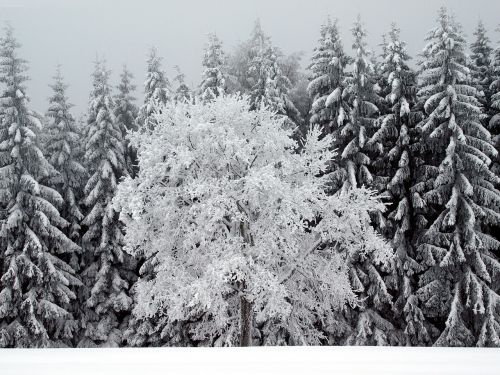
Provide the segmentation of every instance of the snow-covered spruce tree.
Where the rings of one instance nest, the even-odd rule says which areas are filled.
[[[500,178],[500,47],[497,47],[494,52],[491,71],[492,73],[492,81],[490,85],[491,102],[490,103],[490,116],[488,124],[488,129],[491,133],[493,145],[499,153],[492,161],[491,169],[496,176]]]
[[[301,121],[301,117],[300,113],[290,99],[288,93],[291,88],[291,83],[288,77],[283,74],[279,63],[279,59],[282,55],[279,49],[273,46],[269,37],[264,34],[259,21],[257,21],[254,28],[252,36],[250,40],[250,50],[252,57],[249,62],[247,81],[249,85],[249,92],[251,105],[253,109],[259,108],[261,106],[266,106],[280,116],[285,119],[284,126],[295,127],[297,123]]]
[[[226,81],[227,87],[228,85],[226,92],[233,93],[239,93],[250,94],[253,83],[249,75],[250,65],[252,61],[256,56],[258,51],[260,50],[259,46],[270,43],[269,38],[264,33],[260,24],[260,20],[258,18],[255,22],[254,28],[249,39],[238,46],[228,58],[228,76]]]
[[[69,238],[78,243],[80,239],[80,223],[83,218],[80,203],[87,176],[85,169],[79,161],[77,155],[77,150],[81,141],[81,135],[76,123],[70,111],[71,106],[66,95],[66,86],[58,66],[52,87],[53,93],[49,100],[49,108],[46,114],[48,121],[46,132],[47,141],[45,147],[49,162],[60,173],[51,179],[51,183],[63,198],[64,203],[60,210],[62,217],[70,223],[65,232]]]
[[[84,249],[84,269],[82,278],[87,288],[84,298],[85,307],[82,322],[84,329],[83,336],[78,345],[83,347],[92,346],[119,346],[122,340],[122,324],[126,324],[126,317],[132,306],[132,301],[128,291],[133,278],[130,270],[132,266],[130,257],[122,251],[122,231],[117,212],[113,209],[112,202],[119,178],[126,175],[124,152],[125,147],[120,126],[116,121],[114,115],[115,109],[108,82],[109,74],[103,63],[97,61],[93,75],[93,88],[90,99],[85,140],[85,158],[89,169],[90,177],[84,189],[85,197],[83,201],[88,211],[82,223],[86,231],[82,238],[82,245]]]
[[[368,154],[368,141],[375,131],[378,111],[377,104],[382,99],[377,95],[372,66],[368,58],[365,39],[366,33],[359,18],[353,28],[354,41],[353,48],[356,52],[356,56],[352,65],[352,76],[348,78],[346,87],[343,94],[351,108],[348,119],[338,133],[337,145],[340,156],[337,168],[332,172],[330,182],[332,190],[338,192],[346,192],[353,188],[373,185],[373,177],[369,169],[371,160]],[[401,336],[396,328],[386,318],[391,316],[392,298],[388,291],[381,270],[390,271],[388,264],[380,264],[370,253],[355,254],[350,259],[350,281],[353,288],[363,302],[358,308],[345,312],[352,329],[345,342],[351,345],[393,345],[401,342]],[[376,216],[379,223],[383,223],[382,210],[376,210],[371,213]],[[370,147],[374,149],[380,146],[376,144]]]
[[[381,161],[386,165],[385,172],[388,178],[384,193],[389,197],[390,205],[387,214],[393,246],[396,252],[394,271],[388,279],[388,285],[395,293],[394,311],[400,327],[404,332],[407,345],[427,345],[430,339],[415,291],[418,273],[422,269],[417,261],[414,247],[416,214],[413,205],[411,189],[416,171],[416,165],[414,145],[417,136],[415,126],[421,119],[420,113],[413,111],[416,100],[416,74],[408,65],[410,58],[406,50],[406,43],[400,40],[400,29],[394,23],[385,40],[384,55],[380,70],[385,83],[380,83],[389,88],[385,100],[389,113],[382,118],[381,126],[369,141],[369,143],[379,142],[383,145]]]
[[[300,127],[300,132],[294,133],[300,138],[304,138],[309,128],[309,121],[311,105],[311,99],[307,89],[309,82],[309,73],[303,70],[301,61],[303,57],[303,52],[295,52],[282,57],[279,62],[283,74],[288,77],[292,85],[292,89],[288,93],[290,99],[298,110],[303,120],[299,125]]]
[[[63,199],[57,191],[47,186],[42,182],[57,173],[45,158],[40,150],[37,135],[41,130],[40,120],[28,107],[28,98],[25,93],[26,62],[17,56],[19,44],[14,37],[12,28],[8,27],[0,45],[0,81],[5,85],[0,101],[0,207],[5,213],[0,222],[0,252],[3,262],[0,281],[0,347],[57,347],[70,345],[76,326],[75,320],[69,311],[70,303],[76,297],[71,287],[79,284],[74,271],[65,259],[80,248],[68,238],[62,230],[69,225],[56,208],[63,204]]]
[[[390,34],[382,34],[382,43],[378,45],[382,49],[382,53],[380,55],[380,59],[377,59],[377,54],[373,51],[371,51],[370,56],[371,63],[373,67],[373,71],[375,86],[377,88],[377,92],[381,98],[386,98],[391,91],[392,87],[388,84],[387,79],[384,74],[384,65],[389,51],[387,50],[390,38]],[[377,106],[379,110],[379,116],[384,116],[390,113],[391,105],[385,100],[381,100]]]
[[[336,21],[332,22],[329,18],[326,23],[321,27],[318,45],[315,49],[309,69],[311,71],[310,82],[307,89],[312,100],[311,114],[310,123],[323,127],[324,131],[333,134],[333,142],[341,138],[338,133],[346,121],[350,110],[342,95],[346,82],[347,73],[346,68],[350,64],[351,60],[344,52]]]
[[[471,84],[478,92],[478,98],[483,108],[485,114],[489,115],[491,111],[490,107],[491,97],[490,87],[493,80],[492,61],[492,54],[493,50],[490,44],[490,40],[487,35],[487,31],[481,20],[478,24],[474,33],[475,39],[470,48],[472,52],[470,58],[471,62],[470,66],[471,74]],[[489,116],[485,116],[486,118],[483,124],[487,124]]]
[[[484,232],[489,225],[499,223],[500,194],[493,185],[497,179],[488,168],[490,157],[496,154],[489,132],[481,124],[481,110],[476,89],[469,85],[469,70],[466,65],[465,42],[459,25],[442,8],[439,12],[437,27],[429,33],[427,45],[424,50],[419,95],[424,102],[426,118],[421,124],[422,140],[427,146],[426,162],[423,175],[424,179],[415,186],[415,202],[425,203],[427,210],[428,228],[419,240],[418,255],[425,272],[420,276],[418,293],[425,318],[440,328],[440,333],[435,342],[436,346],[499,346],[500,322],[500,298],[490,284],[500,276],[500,265],[497,254],[500,243]]]
[[[343,96],[347,75],[346,68],[351,63],[351,59],[344,52],[337,25],[337,20],[332,22],[329,17],[325,24],[321,26],[318,44],[314,51],[311,63],[308,68],[311,73],[307,90],[312,102],[309,123],[314,126],[318,126],[327,134],[331,134],[333,143],[330,147],[335,150],[338,146],[337,141],[340,137],[339,131],[347,120],[350,109],[347,102]],[[322,327],[324,331],[330,335],[329,340],[332,344],[339,344],[349,331],[349,323],[341,313],[336,318],[336,322]],[[340,155],[335,155],[327,171],[337,168]]]
[[[352,64],[352,74],[347,80],[343,95],[350,105],[350,111],[347,122],[342,126],[337,138],[337,142],[341,159],[339,168],[334,174],[337,189],[341,188],[343,190],[364,185],[369,187],[373,182],[373,177],[369,169],[370,159],[366,151],[366,143],[375,130],[378,111],[377,103],[381,100],[376,91],[372,64],[369,60],[365,42],[366,32],[358,18],[353,29],[354,42],[353,46],[356,56]]]
[[[176,75],[173,80],[176,86],[174,91],[173,100],[177,102],[181,101],[190,100],[192,95],[191,92],[190,88],[188,86],[185,82],[185,74],[181,72],[180,68],[176,65],[174,68],[177,74]]]
[[[136,87],[131,81],[134,77],[124,64],[122,72],[120,75],[120,81],[117,87],[118,88],[118,92],[115,97],[115,118],[121,130],[123,139],[125,143],[125,163],[127,172],[133,176],[135,175],[137,162],[136,157],[136,151],[128,145],[128,142],[126,136],[128,132],[137,130],[137,125],[136,120],[138,113],[138,109],[135,103],[136,98],[131,94],[135,91]]]
[[[139,128],[148,129],[154,127],[154,123],[152,123],[150,119],[156,108],[160,107],[168,101],[171,97],[171,89],[169,81],[165,73],[162,68],[161,63],[162,58],[157,55],[157,50],[152,47],[147,63],[147,75],[144,84],[144,89],[145,95],[144,100],[144,104],[140,107],[137,122]]]
[[[375,262],[388,262],[394,253],[369,224],[368,211],[381,208],[374,195],[364,188],[355,188],[333,197],[324,192],[327,176],[318,177],[334,154],[330,149],[331,135],[321,138],[321,129],[312,127],[300,153],[293,152],[299,145],[290,137],[293,131],[282,126],[282,121],[266,108],[252,110],[247,98],[220,96],[209,102],[169,104],[158,118],[158,124],[151,134],[135,133],[131,143],[139,149],[139,174],[135,179],[127,178],[119,186],[115,203],[126,226],[126,251],[145,253],[155,258],[153,279],[139,280],[135,315],[145,317],[166,317],[165,334],[175,332],[179,322],[192,345],[321,344],[326,338],[316,323],[335,324],[334,313],[358,302],[349,282],[347,261],[355,254],[369,254]]]
[[[218,37],[213,33],[208,34],[208,41],[204,51],[203,64],[204,71],[202,77],[202,82],[200,85],[199,94],[201,99],[206,101],[225,93],[226,89],[226,57],[222,48],[222,43]]]

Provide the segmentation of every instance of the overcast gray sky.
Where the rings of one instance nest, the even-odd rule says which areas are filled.
[[[381,35],[388,31],[391,22],[396,21],[402,30],[402,37],[407,41],[409,51],[414,56],[422,50],[426,33],[434,26],[437,8],[447,5],[463,25],[469,39],[480,17],[489,29],[495,47],[500,39],[500,34],[494,31],[500,21],[500,0],[494,0],[260,0],[11,0],[0,0],[0,21],[8,21],[14,26],[17,37],[22,44],[21,55],[29,61],[29,76],[28,91],[34,109],[45,112],[50,91],[49,84],[58,63],[62,64],[62,70],[69,86],[68,93],[77,115],[85,110],[91,85],[91,75],[96,54],[104,56],[113,72],[113,85],[117,80],[122,64],[126,63],[134,74],[138,88],[136,95],[141,101],[147,52],[151,46],[156,46],[164,59],[164,66],[171,77],[176,64],[186,74],[188,85],[196,86],[200,80],[203,48],[207,33],[215,31],[223,41],[227,52],[248,37],[258,16],[265,31],[271,36],[274,43],[286,53],[301,51],[305,52],[304,66],[306,65],[318,38],[320,26],[327,16],[338,18],[346,50],[350,52],[351,43],[350,28],[359,12],[369,33],[368,43],[375,48],[381,41]]]

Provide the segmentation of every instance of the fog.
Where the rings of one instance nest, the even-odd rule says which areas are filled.
[[[415,57],[424,48],[426,32],[434,26],[437,8],[443,5],[448,6],[462,24],[469,40],[479,19],[485,23],[496,46],[500,36],[494,31],[500,9],[500,0],[455,1],[331,0],[252,0],[242,1],[228,0],[194,1],[116,0],[0,0],[0,21],[11,23],[22,46],[20,53],[29,63],[28,93],[34,109],[45,112],[50,91],[49,86],[57,64],[62,64],[62,71],[69,85],[68,93],[78,115],[85,111],[91,84],[91,74],[96,56],[106,58],[108,66],[113,72],[112,78],[115,84],[124,62],[134,74],[138,88],[136,95],[140,101],[145,73],[147,52],[154,45],[164,58],[164,67],[171,77],[174,73],[173,66],[179,65],[191,87],[196,87],[200,79],[203,48],[207,33],[214,32],[223,40],[225,49],[229,51],[249,36],[256,18],[260,18],[263,28],[272,38],[273,42],[285,52],[304,51],[303,67],[307,66],[309,58],[318,38],[320,25],[327,17],[338,18],[346,50],[351,51],[350,27],[359,13],[369,33],[369,47],[379,47],[382,34],[388,31],[391,22],[397,22],[408,45],[409,52]]]

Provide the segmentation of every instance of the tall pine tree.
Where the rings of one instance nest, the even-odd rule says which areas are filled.
[[[491,286],[493,281],[499,277],[500,267],[497,254],[500,244],[484,231],[490,225],[499,223],[500,194],[493,185],[497,179],[488,168],[490,158],[497,153],[491,143],[491,136],[481,123],[482,114],[477,89],[469,85],[470,77],[465,51],[466,43],[459,26],[443,7],[439,12],[438,25],[428,36],[428,44],[424,50],[419,95],[424,104],[426,117],[420,126],[422,133],[421,142],[426,145],[425,162],[421,179],[414,188],[416,194],[415,201],[423,201],[427,209],[428,228],[421,237],[417,251],[425,272],[421,275],[417,293],[422,303],[422,309],[426,319],[436,325],[441,331],[434,345],[440,346],[499,346],[500,318],[499,314],[500,298]]]
[[[380,143],[383,147],[378,161],[385,167],[377,169],[380,174],[381,170],[387,179],[384,189],[391,203],[387,215],[389,220],[390,234],[396,254],[393,272],[388,278],[388,283],[395,295],[394,311],[398,323],[405,335],[407,345],[424,345],[429,343],[430,337],[415,293],[417,278],[421,268],[417,261],[414,247],[416,214],[413,204],[411,189],[415,177],[417,160],[416,160],[414,143],[418,135],[415,128],[416,123],[421,119],[421,114],[413,109],[416,103],[416,74],[409,66],[410,57],[406,50],[406,43],[400,40],[400,31],[394,23],[385,39],[383,59],[380,69],[380,74],[383,80],[382,85],[387,88],[384,100],[389,113],[382,117],[380,127],[368,143]]]
[[[208,35],[208,41],[204,51],[203,64],[204,72],[203,70],[202,80],[199,91],[201,99],[205,101],[211,100],[220,95],[225,93],[226,89],[226,71],[225,73],[226,65],[226,57],[222,48],[222,43],[216,35],[212,33]]]
[[[86,181],[86,171],[78,159],[77,150],[81,141],[81,135],[74,118],[70,112],[72,106],[68,101],[66,94],[67,85],[65,85],[59,66],[51,86],[53,93],[49,100],[49,108],[46,114],[48,121],[46,133],[47,139],[45,150],[51,163],[59,173],[52,181],[54,188],[60,193],[64,200],[64,204],[61,210],[61,214],[70,224],[66,234],[78,244],[80,235],[80,223],[83,218],[80,205],[84,185]]]
[[[478,24],[474,33],[475,39],[470,48],[472,53],[470,57],[471,62],[470,66],[471,74],[471,84],[478,92],[479,96],[479,100],[484,110],[485,114],[489,115],[491,111],[490,107],[491,103],[491,93],[490,88],[493,78],[492,65],[492,61],[491,57],[493,50],[490,44],[490,40],[487,35],[487,31],[481,20]],[[483,123],[487,124],[487,120]]]
[[[291,83],[288,77],[284,75],[279,64],[279,60],[282,55],[279,49],[273,46],[268,36],[264,33],[258,20],[257,20],[249,42],[249,61],[246,79],[252,109],[260,108],[263,105],[269,108],[279,116],[283,118],[285,126],[293,127],[302,120],[300,113],[290,99],[288,94],[291,87]]]
[[[377,103],[381,100],[376,91],[377,89],[372,65],[369,59],[365,41],[366,33],[359,18],[353,28],[354,43],[353,48],[356,53],[352,66],[352,75],[346,81],[346,85],[343,94],[349,104],[350,112],[347,120],[339,130],[337,143],[339,148],[340,160],[332,174],[333,190],[347,191],[353,188],[363,186],[372,186],[373,178],[369,168],[371,161],[368,152],[367,142],[377,126],[376,117],[378,113]],[[389,270],[390,265],[377,259],[370,253],[357,254],[350,259],[351,266],[350,279],[353,287],[363,301],[361,305],[352,310],[346,312],[352,330],[348,336],[346,343],[352,345],[382,345],[395,344],[400,341],[396,327],[386,318],[389,314],[392,306],[391,298],[380,270]]]
[[[350,111],[347,102],[343,96],[347,75],[346,68],[351,63],[351,59],[344,52],[336,21],[332,22],[329,18],[326,23],[321,27],[318,45],[315,49],[309,69],[311,73],[310,81],[307,89],[312,101],[311,114],[310,123],[320,125],[326,133],[332,133],[334,136],[334,142],[341,138],[339,132],[341,128],[347,120]]]
[[[38,134],[42,131],[40,119],[28,107],[28,98],[25,93],[26,62],[16,54],[20,44],[16,41],[11,28],[7,28],[0,46],[0,80],[5,86],[0,102],[0,208],[5,210],[5,218],[0,221],[0,253],[3,260],[0,282],[0,347],[41,347],[70,345],[76,326],[75,320],[70,310],[70,304],[76,297],[71,288],[80,284],[73,269],[66,260],[80,248],[62,232],[69,224],[61,215],[57,208],[63,204],[63,197],[43,182],[57,173],[45,158],[39,147]]]
[[[189,101],[191,97],[191,91],[189,87],[185,82],[185,74],[181,72],[181,71],[178,65],[174,66],[176,73],[177,73],[173,80],[175,84],[175,89],[173,99],[176,102],[182,102],[187,100]]]
[[[490,111],[488,119],[488,129],[491,134],[493,143],[498,153],[500,153],[500,47],[497,47],[494,52],[491,70],[492,76],[492,81],[490,85],[491,102],[490,103]],[[493,158],[491,169],[496,175],[498,177],[500,177],[500,154],[497,154],[497,156]]]
[[[135,120],[137,118],[138,110],[133,93],[137,87],[130,81],[134,78],[132,74],[125,65],[123,67],[122,73],[120,75],[120,81],[117,87],[118,91],[117,95],[115,97],[115,118],[118,125],[120,127],[125,144],[125,163],[127,172],[132,176],[135,175],[137,167],[137,160],[136,151],[129,146],[126,136],[128,132],[137,130],[137,124]]]
[[[381,100],[376,91],[373,68],[368,55],[366,41],[366,32],[358,18],[353,29],[354,42],[353,46],[356,56],[352,65],[352,74],[347,80],[344,95],[347,99],[350,106],[350,111],[347,122],[343,125],[337,136],[337,141],[341,158],[338,170],[334,172],[334,177],[339,188],[345,190],[352,187],[371,186],[373,182],[373,176],[369,169],[371,161],[367,151],[366,143],[375,130],[378,111],[377,103]]]
[[[117,122],[114,115],[115,109],[108,82],[110,73],[101,62],[96,62],[95,70],[93,74],[93,89],[90,99],[85,140],[85,158],[89,169],[90,177],[84,189],[85,196],[84,203],[87,208],[87,213],[82,223],[86,230],[82,238],[85,253],[84,262],[85,268],[82,275],[87,288],[85,298],[85,309],[83,318],[84,334],[78,346],[119,346],[122,341],[122,330],[132,306],[132,300],[129,294],[130,282],[132,281],[130,257],[122,251],[122,229],[118,219],[118,213],[113,209],[112,200],[120,177],[126,174],[125,149],[121,126]]]
[[[139,128],[147,129],[153,127],[154,127],[154,122],[151,118],[152,115],[158,107],[163,105],[171,98],[171,89],[169,81],[161,66],[162,58],[158,56],[156,48],[152,48],[147,63],[147,72],[146,79],[144,83],[144,91],[145,95],[144,100],[144,104],[140,107],[137,121]]]

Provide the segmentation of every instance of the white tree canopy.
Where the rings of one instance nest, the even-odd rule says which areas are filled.
[[[192,340],[210,345],[236,345],[243,322],[237,322],[244,303],[249,304],[254,336],[259,336],[262,343],[320,344],[323,334],[315,327],[315,323],[326,324],[333,320],[333,313],[358,302],[348,277],[351,254],[369,254],[376,262],[385,263],[392,255],[392,251],[369,224],[369,211],[382,208],[377,198],[367,189],[353,189],[339,195],[329,196],[323,191],[327,176],[318,177],[334,154],[329,148],[330,136],[320,138],[321,129],[312,127],[300,153],[294,152],[299,146],[279,118],[264,107],[251,112],[248,98],[221,96],[208,103],[167,104],[156,117],[158,126],[150,132],[131,135],[132,146],[137,147],[140,172],[135,179],[128,177],[119,185],[114,204],[126,226],[126,251],[155,258],[155,276],[138,282],[135,315],[146,317],[164,314],[171,325],[181,322],[187,324]]]

